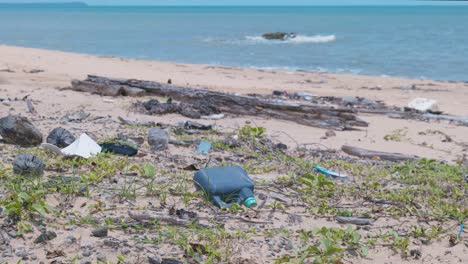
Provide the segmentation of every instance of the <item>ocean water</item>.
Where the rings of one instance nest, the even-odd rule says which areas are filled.
[[[0,5],[0,43],[5,44],[103,55],[178,62],[300,70],[426,78],[446,80],[468,80],[468,6],[405,6],[303,7],[99,7],[47,6],[37,7]],[[260,36],[264,33],[277,31],[295,32],[299,37],[286,41],[267,41]]]

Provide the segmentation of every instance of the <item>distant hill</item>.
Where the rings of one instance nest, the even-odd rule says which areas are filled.
[[[80,2],[76,2],[52,3],[48,2],[38,3],[30,3],[26,2],[20,3],[8,2],[2,3],[4,2],[0,2],[0,6],[14,6],[41,7],[86,7],[89,5],[88,4],[84,2]]]

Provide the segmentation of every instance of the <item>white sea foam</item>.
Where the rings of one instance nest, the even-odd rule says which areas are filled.
[[[215,43],[231,44],[238,45],[242,45],[249,44],[247,45],[266,44],[272,45],[279,44],[296,44],[319,43],[324,43],[333,42],[337,39],[335,35],[315,35],[311,36],[307,35],[298,35],[294,38],[290,38],[286,40],[268,40],[260,36],[247,36],[242,39],[223,39],[210,37],[203,39],[204,42]]]
[[[246,40],[252,42],[270,44],[284,44],[291,43],[295,44],[316,43],[326,43],[336,41],[336,38],[337,39],[335,35],[315,35],[311,36],[305,35],[298,35],[294,38],[290,38],[286,40],[268,40],[264,38],[261,36],[248,36],[247,35]]]

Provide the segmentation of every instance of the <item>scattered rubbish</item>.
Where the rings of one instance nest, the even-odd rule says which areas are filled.
[[[26,99],[26,103],[28,112],[34,115],[38,113],[37,112],[34,107],[31,99]]]
[[[57,234],[53,231],[48,231],[41,233],[34,241],[34,243],[37,244],[44,242],[50,241],[56,238],[57,236]]]
[[[152,122],[138,122],[125,119],[124,118],[119,116],[118,118],[121,123],[125,125],[133,126],[137,126],[152,127],[156,126],[156,123]]]
[[[460,226],[458,233],[458,237],[461,238],[462,236],[463,231],[465,226],[463,222]]]
[[[172,84],[172,80],[170,79],[168,79],[167,84]]]
[[[314,165],[313,168],[317,170],[319,172],[328,176],[340,178],[347,178],[348,176],[346,175],[334,172],[331,171],[325,168],[321,167],[317,165]]]
[[[8,68],[6,69],[0,69],[0,72],[13,73],[15,73],[15,71]]]
[[[19,116],[11,115],[0,119],[0,135],[6,143],[18,145],[24,147],[30,147],[40,145],[42,142],[43,137],[41,133],[27,118]]]
[[[162,262],[162,260],[160,256],[158,255],[149,255],[147,257],[148,259],[148,263],[151,264],[161,264]]]
[[[161,264],[182,264],[185,262],[175,259],[168,258],[164,258],[161,260]]]
[[[92,236],[97,237],[104,237],[108,236],[108,228],[106,227],[99,227],[92,230]]]
[[[54,145],[48,143],[44,143],[40,145],[42,146],[41,147],[48,152],[53,154],[57,156],[63,156],[64,154],[61,149]]]
[[[231,167],[215,167],[202,169],[195,173],[194,178],[197,188],[199,188],[205,192],[213,203],[221,208],[228,208],[234,203],[238,204],[242,203],[247,207],[254,207],[257,203],[254,194],[254,185],[252,181],[245,170],[237,166]]]
[[[337,216],[336,219],[339,223],[347,224],[362,225],[371,225],[374,223],[374,219],[368,218],[347,217],[342,216]]]
[[[186,122],[182,122],[178,123],[179,126],[184,128],[185,129],[205,130],[210,130],[212,129],[212,125],[204,125],[196,122],[188,121],[184,121]]]
[[[412,90],[416,90],[417,88],[415,84],[411,85],[409,85],[401,86],[400,89],[406,91]]]
[[[163,129],[155,128],[151,128],[148,133],[148,142],[151,147],[152,152],[166,150],[168,147],[169,139],[170,137],[168,131]]]
[[[223,114],[212,114],[214,115],[202,116],[201,115],[201,119],[210,120],[219,120],[224,118],[226,116]]]
[[[417,98],[413,100],[408,104],[408,106],[409,108],[419,110],[417,111],[425,112],[429,112],[427,111],[434,112],[438,112],[439,110],[438,105],[436,100],[424,98]]]
[[[282,143],[279,143],[275,145],[275,150],[285,153],[287,151],[288,147],[287,145]]]
[[[32,154],[21,154],[14,160],[13,165],[13,172],[16,174],[26,176],[40,176],[43,174],[45,166],[43,161],[39,158]]]
[[[68,114],[63,118],[64,121],[69,122],[76,122],[78,123],[83,121],[86,119],[90,116],[90,114],[85,112],[81,110],[80,111]]]
[[[41,73],[45,71],[41,69],[34,69],[27,71],[25,70],[22,72],[32,74]]]
[[[137,155],[138,151],[138,149],[136,146],[124,141],[120,141],[116,142],[111,142],[100,144],[101,148],[102,148],[102,152],[105,152],[127,156],[133,156]]]
[[[212,146],[212,144],[210,142],[206,141],[201,141],[199,145],[198,146],[197,152],[203,154],[208,154]]]
[[[67,130],[63,128],[59,127],[52,130],[49,134],[46,140],[47,143],[54,145],[60,148],[64,148],[69,146],[70,145],[75,141],[75,137]]]
[[[191,164],[183,168],[184,170],[189,171],[197,171],[202,167],[198,164]]]
[[[346,105],[354,105],[359,103],[359,99],[356,97],[350,96],[346,96],[342,98],[343,103]]]
[[[288,96],[288,95],[287,91],[282,91],[276,90],[271,93],[275,96]]]
[[[294,94],[294,98],[297,99],[301,99],[307,101],[312,101],[314,99],[314,95],[309,93],[302,92],[298,92]]]
[[[121,140],[126,141],[132,144],[139,146],[143,145],[145,140],[143,137],[130,137],[125,135],[121,133],[120,133],[116,136]]]
[[[65,155],[75,156],[79,156],[87,159],[100,153],[102,149],[97,143],[86,134],[82,134],[81,136],[70,145],[67,147],[61,150]]]

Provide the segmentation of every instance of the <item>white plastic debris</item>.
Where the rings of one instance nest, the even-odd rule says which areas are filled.
[[[77,140],[67,147],[61,150],[63,154],[68,155],[74,155],[79,156],[85,158],[89,158],[96,155],[100,153],[102,149],[101,148],[96,142],[87,135],[86,134],[82,134]]]
[[[213,115],[205,116],[201,116],[202,119],[209,120],[218,120],[223,118],[226,116],[223,114],[215,114]]]
[[[439,109],[436,100],[424,98],[417,98],[413,100],[408,104],[409,109],[410,108],[415,109],[423,112],[430,111],[438,111]]]

